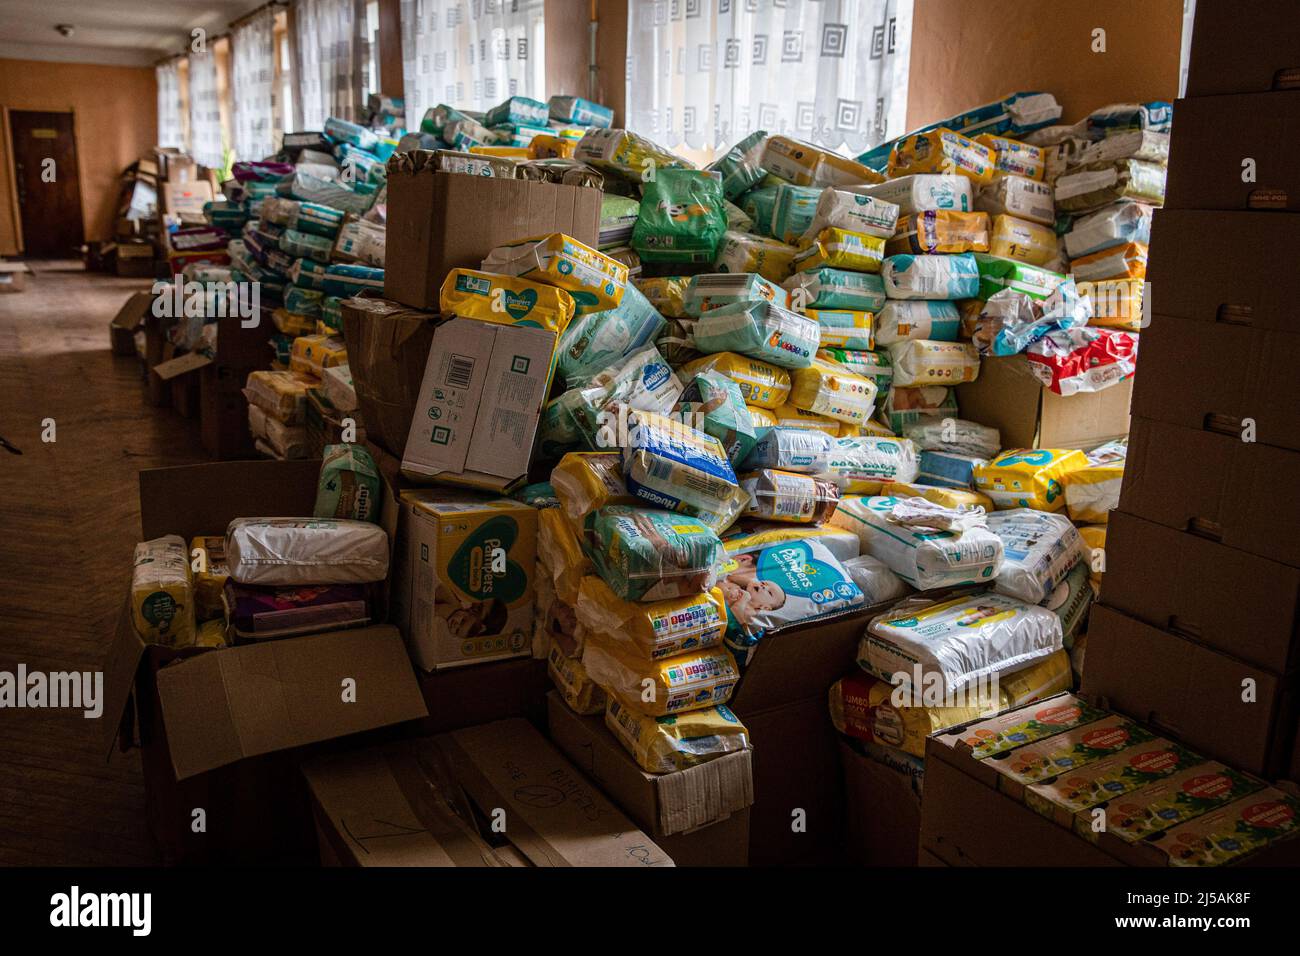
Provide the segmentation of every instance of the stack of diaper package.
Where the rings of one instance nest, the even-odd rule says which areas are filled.
[[[167,535],[136,545],[130,602],[135,631],[143,642],[171,647],[217,648],[365,625],[383,619],[376,599],[389,571],[389,539],[379,524],[380,476],[374,461],[362,445],[340,444],[325,448],[313,516],[241,517],[213,534],[197,536],[188,543],[178,535]]]

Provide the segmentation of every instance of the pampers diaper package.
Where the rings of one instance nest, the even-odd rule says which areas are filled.
[[[693,169],[660,167],[656,170],[654,178],[644,184],[640,213],[634,228],[630,244],[644,262],[708,263],[713,261],[727,226],[721,182],[716,174]],[[579,143],[576,156],[583,160],[583,144]]]
[[[1034,604],[1042,604],[1070,571],[1085,555],[1085,547],[1076,527],[1063,515],[1022,508],[995,512],[987,515],[987,527],[1002,540],[1004,559],[995,584],[995,590]]]
[[[748,732],[736,716],[726,706],[721,705],[660,717],[649,717],[625,706],[615,698],[611,698],[605,712],[605,724],[628,750],[642,769],[653,774],[666,773],[691,767],[723,755],[748,749]]]
[[[858,534],[862,552],[883,561],[909,585],[920,590],[993,582],[1002,563],[1002,544],[998,537],[982,527],[972,527],[960,533],[908,527],[889,520],[893,507],[904,499],[888,496],[865,497],[851,496],[842,499],[830,523]]]
[[[555,233],[543,237],[523,240],[493,249],[482,262],[483,272],[506,274],[552,285],[565,290],[573,297],[577,313],[605,311],[616,308],[620,304],[627,284],[628,270],[625,265],[566,235]]]
[[[817,353],[817,357],[837,364],[851,372],[875,382],[878,396],[886,392],[892,384],[892,369],[887,352],[822,347]]]
[[[196,613],[194,589],[189,552],[183,539],[175,534],[136,544],[131,589],[131,612],[136,634],[146,643],[183,646],[194,642]]]
[[[737,352],[780,367],[791,369],[805,368],[811,364],[820,340],[819,326],[812,319],[767,302],[755,303],[741,303],[712,310],[702,315],[695,329],[695,339],[698,348],[705,352]]]
[[[565,455],[551,472],[551,482],[562,512],[569,520],[575,530],[581,530],[587,515],[610,504],[632,505],[638,502],[628,489],[623,477],[622,455],[616,451],[604,452],[572,452]]]
[[[440,310],[466,318],[499,324],[533,326],[559,333],[565,329],[574,316],[576,303],[568,292],[549,284],[468,269],[452,269],[440,289]]]
[[[998,509],[1027,508],[1043,511],[1060,511],[1065,507],[1064,486],[1068,474],[1087,465],[1087,460],[1082,451],[1053,449],[1010,449],[975,470],[975,488],[990,498]]]
[[[1085,453],[1088,461],[1087,465],[1068,474],[1065,483],[1065,501],[1071,520],[1082,523],[1106,524],[1110,512],[1118,506],[1127,452],[1127,441],[1113,441]]]
[[[981,684],[996,675],[1013,672],[1063,649],[1060,621],[1052,612],[997,593],[987,592],[933,603],[917,597],[872,620],[859,648],[858,663],[864,670],[888,681],[901,674],[916,688],[935,686],[943,697],[955,696],[969,688],[978,692]]]
[[[695,516],[716,530],[724,530],[745,507],[745,498],[725,451],[717,439],[674,420],[650,413],[635,413],[629,420],[628,442],[623,452],[625,477],[629,491],[641,500],[658,507]]]
[[[795,370],[792,374],[792,388],[789,401],[798,408],[839,421],[857,424],[867,421],[874,411],[877,389],[874,381],[854,374],[836,364],[820,358],[815,358],[808,367]]]
[[[863,436],[835,438],[819,474],[832,478],[843,494],[874,495],[882,491],[882,486],[895,481],[911,481],[918,476],[918,456],[915,448],[909,440],[889,437]]]
[[[922,255],[900,254],[886,258],[881,267],[887,296],[892,299],[922,299],[951,300],[974,297],[979,292],[980,276],[976,261],[970,253],[953,255]]]
[[[1013,259],[1035,265],[1044,265],[1058,258],[1058,245],[1056,233],[1051,227],[1004,214],[993,217],[991,238],[987,251],[992,255]]]
[[[767,141],[761,162],[762,167],[781,179],[803,186],[838,187],[882,182],[884,177],[859,163],[818,147],[783,136],[772,136]]]
[[[741,484],[749,499],[746,515],[760,519],[805,524],[819,524],[830,518],[839,500],[839,492],[834,482],[809,475],[772,469],[762,469],[741,479]]]
[[[715,585],[723,550],[717,534],[699,519],[662,510],[611,505],[592,513],[585,519],[582,540],[583,549],[604,581],[618,597],[632,601],[658,601],[707,591]]]
[[[814,537],[757,545],[730,550],[718,576],[733,629],[741,634],[754,636],[783,627],[815,619],[865,604],[865,596],[825,543]]]
[[[861,312],[874,313],[884,306],[886,301],[883,281],[878,274],[823,267],[794,274],[784,282],[784,287],[790,294],[790,307],[797,311],[813,309],[841,309]]]
[[[770,226],[770,233],[775,239],[787,244],[797,244],[813,221],[823,190],[818,188],[787,184],[778,185]]]

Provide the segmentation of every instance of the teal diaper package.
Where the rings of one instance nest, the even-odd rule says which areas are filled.
[[[716,583],[718,566],[726,554],[716,533],[698,519],[658,509],[611,505],[591,513],[584,522],[582,548],[601,578],[619,598],[634,601],[659,601],[706,592]]]
[[[808,309],[838,309],[876,313],[885,305],[886,297],[883,278],[878,274],[858,272],[827,267],[796,273],[782,284],[790,294],[792,306],[797,311]]]
[[[711,310],[703,314],[696,325],[694,335],[697,348],[704,353],[735,352],[788,369],[804,368],[810,366],[820,343],[820,326],[812,319],[767,302],[740,303]]]
[[[625,288],[621,302],[615,309],[581,315],[572,320],[560,337],[558,348],[558,368],[569,386],[584,384],[597,374],[610,367],[657,338],[666,320],[634,285],[630,283]]]

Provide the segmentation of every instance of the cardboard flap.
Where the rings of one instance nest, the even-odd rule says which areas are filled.
[[[152,371],[164,381],[168,381],[186,374],[195,372],[208,365],[212,364],[213,359],[199,352],[188,352],[178,357],[167,360],[153,367]]]
[[[215,651],[162,669],[156,680],[168,731],[168,744],[178,780],[248,757],[335,738],[428,715],[399,632],[387,625],[306,636]],[[345,700],[345,681],[354,681],[355,699]]]
[[[178,534],[188,541],[193,536],[223,534],[232,519],[238,517],[265,516],[307,516],[313,513],[320,460],[309,459],[292,461],[232,461],[143,470],[139,474],[142,541],[168,534]]]
[[[112,320],[111,325],[128,331],[134,331],[142,324],[146,315],[151,312],[154,296],[151,291],[140,291],[132,294],[126,301]]]
[[[100,723],[101,743],[106,755],[110,755],[117,743],[121,727],[131,700],[136,674],[145,651],[145,645],[136,634],[132,620],[128,600],[123,605],[103,669],[104,675],[104,706]]]
[[[745,670],[728,706],[744,721],[748,715],[825,694],[828,688],[853,666],[859,642],[873,616],[883,610],[886,605],[880,605],[778,631],[764,637],[755,651],[753,660]]]

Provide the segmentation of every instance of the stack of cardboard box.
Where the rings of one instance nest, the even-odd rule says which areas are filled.
[[[1300,774],[1296,751],[1297,625],[1300,602],[1300,501],[1293,492],[1300,482],[1300,378],[1300,328],[1294,303],[1300,287],[1295,270],[1264,250],[1292,249],[1300,240],[1300,170],[1291,154],[1300,128],[1300,40],[1280,24],[1272,4],[1202,4],[1197,10],[1187,97],[1176,106],[1165,206],[1155,214],[1148,276],[1153,305],[1149,327],[1142,331],[1142,370],[1135,387],[1129,457],[1119,507],[1110,519],[1101,603],[1092,616],[1082,690],[1209,755],[1272,780]]]

